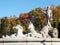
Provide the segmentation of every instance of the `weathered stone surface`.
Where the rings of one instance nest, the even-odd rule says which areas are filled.
[[[24,37],[26,38],[1,38],[0,41],[0,45],[60,45],[60,39],[56,38],[32,38],[26,37],[28,38]]]

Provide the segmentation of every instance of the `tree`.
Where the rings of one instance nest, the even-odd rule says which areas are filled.
[[[10,22],[10,18],[6,17],[5,17],[1,19],[1,30],[3,35],[8,34],[9,34],[10,30],[10,25],[11,27]]]
[[[37,8],[29,12],[30,17],[31,15],[31,20],[33,23],[36,29],[37,30],[41,30],[43,27],[44,26],[46,25],[46,18],[45,14],[41,11],[43,9],[41,8]]]

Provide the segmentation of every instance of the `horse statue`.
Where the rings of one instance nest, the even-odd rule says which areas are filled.
[[[30,22],[28,28],[30,30],[32,37],[35,37],[33,38],[37,37],[38,38],[42,38],[42,34],[36,32],[35,29],[35,28],[32,22]]]
[[[50,38],[49,33],[48,35],[49,30],[49,26],[47,25],[43,27],[40,32],[43,36],[45,38]]]
[[[24,36],[23,31],[23,27],[19,25],[15,26],[13,26],[13,29],[16,29],[16,33],[13,34],[9,36],[8,35],[4,36],[3,34],[2,38],[12,38],[23,37]]]
[[[15,26],[12,28],[17,30],[16,35],[17,38],[21,37],[25,37],[27,36],[23,34],[23,27],[19,25]]]

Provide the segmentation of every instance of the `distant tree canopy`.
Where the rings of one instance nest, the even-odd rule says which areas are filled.
[[[5,17],[1,19],[1,25],[0,23],[1,26],[0,31],[0,35],[7,35],[5,34],[10,35],[16,32],[17,31],[12,28],[12,27],[17,25],[17,24],[21,25],[24,29],[24,34],[29,32],[28,28],[27,30],[28,22],[25,22],[30,20],[33,24],[34,24],[36,32],[37,31],[38,31],[42,29],[44,25],[45,27],[47,20],[46,19],[46,15],[45,17],[46,13],[45,15],[42,11],[41,12],[42,8],[37,8],[35,9],[34,9],[31,11],[27,13],[24,13],[20,14],[18,18],[16,16],[10,17]],[[57,7],[51,7],[52,12],[53,16],[53,21],[51,22],[52,26],[54,26],[55,28],[55,26],[58,27],[60,27],[58,25],[60,22],[60,6],[55,6]]]

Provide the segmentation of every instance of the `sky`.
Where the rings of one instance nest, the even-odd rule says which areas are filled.
[[[39,7],[44,8],[53,4],[58,5],[56,6],[60,5],[60,0],[0,0],[0,18],[5,17],[5,16],[9,17],[14,15],[18,17],[19,15],[19,14],[23,13],[27,13],[33,9],[38,8]]]

